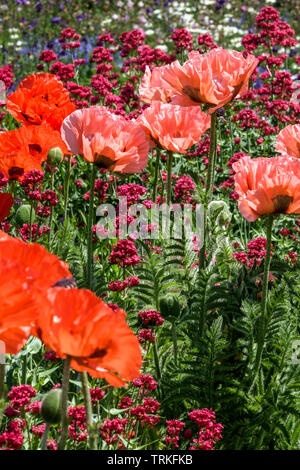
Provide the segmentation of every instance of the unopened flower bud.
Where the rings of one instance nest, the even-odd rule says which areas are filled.
[[[50,149],[47,155],[47,164],[52,168],[56,167],[62,160],[63,158],[63,153],[59,147],[55,147]]]
[[[53,389],[48,392],[44,397],[42,401],[41,408],[41,415],[44,421],[49,425],[59,424],[61,420],[61,401],[62,389]]]

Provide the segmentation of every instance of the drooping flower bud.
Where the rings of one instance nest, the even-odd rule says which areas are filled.
[[[61,401],[62,389],[54,389],[49,391],[44,397],[42,401],[41,408],[41,415],[45,422],[50,425],[59,424],[61,420]]]

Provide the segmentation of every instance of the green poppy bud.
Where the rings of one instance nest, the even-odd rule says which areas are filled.
[[[24,204],[19,207],[16,212],[16,222],[18,226],[22,226],[24,224],[30,224],[30,220],[31,206],[29,205]],[[32,209],[32,223],[34,222],[35,218],[35,212],[33,208]]]
[[[180,313],[181,309],[181,306],[178,300],[175,296],[171,295],[168,295],[160,299],[159,304],[160,312],[163,317],[167,319],[172,316],[173,317],[178,317]]]
[[[59,424],[61,420],[61,405],[62,389],[53,389],[47,393],[44,397],[42,401],[41,408],[41,415],[44,421],[49,425]]]
[[[52,168],[56,167],[62,160],[63,158],[63,153],[59,147],[55,147],[50,149],[47,155],[47,164]]]

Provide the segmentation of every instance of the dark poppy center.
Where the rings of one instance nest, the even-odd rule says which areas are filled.
[[[42,149],[40,145],[36,144],[30,144],[28,145],[30,153],[34,155],[37,153],[40,154],[42,151]]]
[[[274,213],[284,213],[288,210],[289,206],[293,201],[293,197],[286,195],[279,195],[272,199],[272,201],[274,205]]]
[[[8,171],[10,179],[16,179],[24,174],[24,169],[19,167],[13,166]]]
[[[89,356],[92,358],[100,358],[104,357],[107,353],[107,351],[104,347],[104,349],[98,349],[98,348]]]
[[[77,285],[75,279],[71,278],[62,278],[54,284],[53,283],[52,287],[61,287],[69,289],[73,288],[77,288]]]
[[[199,89],[191,86],[189,85],[187,85],[182,88],[182,90],[183,94],[187,96],[196,102],[201,103],[203,102],[200,97]]]
[[[115,162],[109,158],[105,156],[99,155],[95,155],[95,164],[96,164],[98,168],[103,168],[107,169]]]

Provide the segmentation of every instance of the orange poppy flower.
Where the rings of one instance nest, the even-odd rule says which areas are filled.
[[[35,322],[39,313],[44,306],[46,289],[57,283],[63,278],[71,279],[71,275],[69,271],[68,266],[54,255],[47,252],[45,248],[37,244],[28,244],[16,238],[11,237],[4,232],[0,230],[0,301],[1,305],[0,314],[0,339],[6,343],[6,350],[10,353],[16,354],[25,343],[29,336],[35,332]]]
[[[7,109],[14,117],[17,121],[21,122],[24,126],[31,125],[39,125],[45,122],[49,123],[53,129],[59,130],[64,119],[66,117],[76,109],[74,104],[70,100],[69,92],[65,88],[63,84],[55,75],[47,73],[35,73],[22,80],[16,91],[9,95],[7,99]]]
[[[200,110],[199,106],[185,107],[169,104],[165,104],[158,101],[154,101],[149,108],[148,108],[140,115],[136,121],[148,134],[164,148],[170,151],[182,153],[186,153],[186,150],[199,141],[202,135],[210,126],[211,117]]]
[[[25,270],[27,278],[34,282],[39,287],[46,289],[50,287],[63,278],[73,278],[66,263],[62,261],[53,254],[49,253],[43,246],[35,243],[29,244],[19,239],[10,236],[0,230],[0,259],[4,259],[13,261],[17,260],[20,266]]]
[[[34,170],[42,170],[41,165],[47,158],[48,151],[54,147],[59,147],[64,154],[68,153],[68,149],[63,141],[59,132],[55,130],[48,124],[43,124],[39,126],[34,126],[22,127],[16,130],[0,133],[0,171],[4,172],[7,178],[14,180],[21,180],[26,172]]]
[[[239,196],[238,207],[243,217],[250,222],[254,221],[259,217],[266,214],[276,214],[280,213],[293,214],[300,214],[300,160],[293,158],[276,157],[272,158],[260,158],[252,159],[249,157],[244,157],[232,165],[235,172],[235,189]]]
[[[61,134],[69,149],[74,154],[82,154],[86,161],[93,163],[102,168],[122,173],[135,173],[140,172],[146,167],[148,158],[149,146],[149,142],[144,132],[137,124],[122,117],[112,114],[107,108],[100,106],[94,106],[90,108],[78,110],[73,113],[64,120],[61,130]]]
[[[284,156],[288,156],[298,158],[300,158],[300,123],[295,125],[289,125],[280,131],[278,135],[276,140],[275,149]]]
[[[126,381],[131,381],[139,376],[142,359],[139,342],[127,324],[125,318],[125,312],[120,309],[114,311],[90,291],[82,289],[65,289],[57,287],[48,290],[49,305],[41,312],[38,322],[39,328],[38,332],[46,346],[55,351],[58,356],[62,358],[71,357],[71,367],[78,371],[86,371],[92,376],[98,378],[105,378],[107,382],[116,387],[126,385]]]
[[[12,206],[14,201],[12,195],[8,193],[0,193],[0,223],[7,217],[9,216],[10,210]]]
[[[8,260],[1,257],[0,272],[1,285],[0,290],[0,300],[1,304],[0,315],[0,340],[4,342],[6,353],[13,354],[17,354],[26,342],[31,333],[31,329],[39,313],[39,305],[38,301],[40,293],[34,286],[32,282],[27,279],[26,273],[23,268],[17,261]]]
[[[205,104],[209,105],[209,113],[212,113],[221,107],[233,100],[241,97],[248,91],[248,83],[251,75],[259,62],[253,55],[248,54],[246,58],[239,52],[220,48],[216,48],[204,55],[196,51],[189,53],[189,59],[182,65],[177,61],[165,66],[156,68],[151,72],[156,74],[153,80],[147,78],[142,84],[140,91],[140,97],[142,101],[149,102],[150,91],[147,88],[147,82],[151,89],[153,83],[155,87],[161,87],[167,90],[168,96],[171,96],[171,103],[183,106],[189,106]]]

